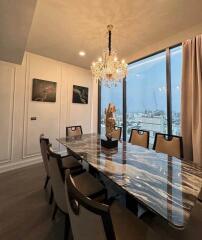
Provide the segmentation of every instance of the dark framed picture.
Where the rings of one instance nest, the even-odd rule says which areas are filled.
[[[56,102],[56,89],[57,83],[55,82],[38,79],[33,79],[32,92],[32,101],[49,102]]]
[[[73,103],[88,104],[88,89],[89,88],[80,86],[74,85],[73,86],[73,94],[72,101]]]

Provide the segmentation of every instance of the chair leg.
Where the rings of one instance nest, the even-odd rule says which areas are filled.
[[[69,236],[70,228],[70,220],[68,215],[66,213],[65,217],[65,221],[64,236],[64,240],[67,240]]]
[[[48,182],[50,178],[51,177],[47,176],[45,181],[44,188],[45,189],[46,189]]]
[[[70,227],[69,236],[69,240],[74,240],[73,234],[71,229]]]
[[[54,203],[54,207],[52,216],[52,220],[54,220],[58,209],[58,207],[56,203]]]
[[[51,205],[53,201],[53,191],[51,186],[50,198],[49,199],[49,204]]]

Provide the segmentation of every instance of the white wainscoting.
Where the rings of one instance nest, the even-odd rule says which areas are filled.
[[[14,96],[15,74],[15,68],[11,66],[5,64],[1,64],[0,67],[0,97],[1,95],[0,102],[0,106],[1,114],[0,120],[1,118],[0,125],[0,144],[1,148],[0,155],[0,162],[7,162],[11,161],[12,148],[12,144],[13,122],[13,108]]]
[[[65,137],[65,127],[69,125],[82,125],[84,133],[93,132],[96,124],[92,121],[92,116],[97,112],[97,108],[93,106],[93,96],[98,96],[92,91],[97,91],[94,86],[91,76],[90,71],[84,69],[30,53],[26,53],[22,65],[17,65],[4,62],[0,62],[0,109],[1,113],[0,136],[0,172],[2,172],[36,163],[41,161],[39,145],[39,136],[42,132],[49,137],[53,145],[56,150],[65,151],[57,142],[56,137]],[[35,78],[57,82],[57,92],[56,103],[35,102],[31,100],[32,90],[32,79]],[[89,102],[87,105],[81,104],[72,104],[72,95],[73,85],[77,85],[84,86],[89,88]],[[31,120],[31,117],[36,117],[36,120]]]

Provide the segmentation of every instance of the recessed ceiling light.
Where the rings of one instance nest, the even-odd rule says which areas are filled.
[[[81,56],[85,56],[87,54],[83,51],[80,51],[79,54]]]

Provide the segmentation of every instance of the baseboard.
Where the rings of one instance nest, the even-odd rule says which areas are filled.
[[[0,174],[5,172],[21,168],[29,166],[35,164],[40,163],[42,162],[42,158],[40,154],[39,156],[29,157],[29,158],[18,161],[16,161],[4,163],[1,165],[0,163]],[[62,151],[58,152],[59,154],[64,155],[68,152],[65,151]]]
[[[9,162],[5,164],[1,165],[0,166],[0,173],[2,173],[13,170],[29,166],[34,164],[41,163],[42,161],[42,160],[41,156],[37,156],[39,157],[32,158],[30,159],[22,160],[14,162]]]
[[[41,163],[42,161],[42,157],[40,156],[34,156],[36,157],[32,157],[18,161],[10,162],[12,161],[3,164],[1,165],[0,166],[0,174],[5,172],[21,168],[29,166],[34,164]],[[58,152],[59,154],[64,155],[66,154],[66,151],[62,151]]]

